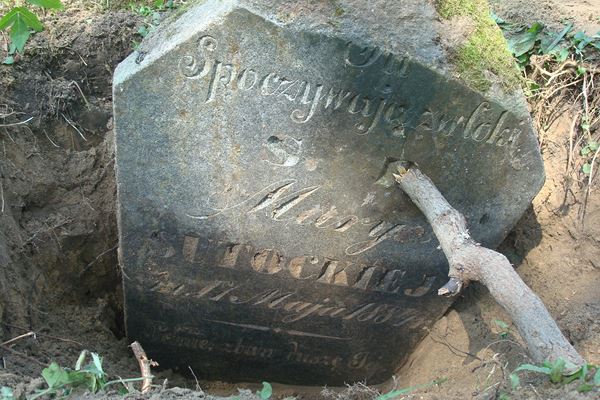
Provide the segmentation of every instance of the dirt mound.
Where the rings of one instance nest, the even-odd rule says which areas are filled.
[[[93,13],[86,10],[73,9],[44,20],[48,31],[34,36],[24,57],[13,66],[0,66],[0,123],[0,182],[2,189],[0,220],[0,337],[12,337],[31,330],[43,334],[76,338],[93,349],[104,341],[109,349],[122,334],[120,284],[116,254],[117,233],[115,215],[114,151],[111,131],[112,107],[111,98],[112,72],[118,63],[131,52],[140,17],[128,12]],[[2,354],[11,374],[39,377],[40,365],[32,364],[30,358],[45,362],[57,358],[70,365],[79,350],[69,351],[75,343],[38,335],[38,341],[27,341],[19,351],[28,353],[29,357]]]

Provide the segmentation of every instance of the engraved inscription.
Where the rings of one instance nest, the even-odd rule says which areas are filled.
[[[286,257],[282,251],[271,249],[256,249],[247,244],[238,244],[209,240],[204,240],[202,258],[211,257],[215,262],[210,266],[242,270],[251,270],[262,275],[275,275],[282,274],[300,280],[313,280],[324,284],[348,287],[364,291],[373,291],[396,294],[402,294],[413,297],[420,297],[430,292],[436,280],[433,276],[425,279],[422,285],[417,288],[408,287],[403,279],[407,271],[396,269],[392,269],[381,266],[366,265],[362,263],[336,259],[328,257],[307,256]],[[199,239],[187,235],[183,241],[182,255],[184,260],[193,263],[202,263],[202,259],[188,259],[187,254],[189,243],[198,243]]]
[[[369,250],[386,240],[393,239],[399,242],[407,242],[410,237],[419,238],[424,234],[423,228],[419,226],[412,227],[402,224],[394,224],[384,221],[372,221],[367,218],[362,219],[355,215],[340,215],[336,207],[332,206],[326,211],[321,210],[320,205],[315,205],[307,209],[295,211],[303,203],[320,189],[320,185],[305,187],[288,194],[296,183],[295,179],[286,179],[269,185],[232,205],[221,208],[211,207],[213,213],[194,215],[188,214],[189,219],[204,220],[216,217],[229,211],[243,212],[250,214],[262,212],[269,216],[273,221],[290,221],[302,225],[311,225],[320,229],[330,229],[335,232],[344,233],[354,228],[367,226],[371,227],[365,240],[353,243],[346,247],[345,254],[351,256],[356,256]]]
[[[150,342],[167,343],[173,346],[189,349],[207,351],[213,353],[221,353],[232,354],[252,359],[268,360],[283,359],[288,363],[301,364],[312,366],[320,366],[329,368],[333,371],[346,368],[355,369],[368,369],[371,365],[372,352],[367,351],[356,351],[347,355],[327,354],[322,352],[316,353],[307,348],[297,341],[291,340],[284,346],[278,348],[255,344],[242,338],[229,342],[218,341],[198,335],[198,327],[182,325],[175,327],[166,325],[160,321],[153,320],[149,332]],[[204,319],[205,323],[213,323],[214,321]],[[278,333],[286,333],[289,331],[282,331]]]
[[[299,106],[291,111],[290,116],[293,122],[301,124],[309,122],[318,112],[331,111],[344,111],[350,115],[357,115],[360,119],[355,125],[356,135],[369,135],[380,127],[385,127],[394,137],[405,137],[408,129],[422,129],[426,132],[447,137],[461,135],[465,139],[488,145],[513,148],[518,147],[524,121],[520,121],[515,127],[508,124],[508,111],[492,111],[489,102],[481,102],[470,115],[456,115],[452,109],[441,111],[412,109],[408,100],[398,100],[398,95],[391,92],[390,86],[385,86],[378,95],[369,95],[350,89],[340,88],[329,82],[318,83],[277,72],[261,72],[253,68],[245,68],[237,64],[216,60],[218,41],[208,34],[200,38],[196,53],[183,55],[179,61],[179,74],[188,79],[207,79],[205,102],[210,104],[220,96],[227,98],[239,91],[244,92],[255,90],[262,96],[288,101]],[[399,79],[408,78],[409,63],[377,48],[362,48],[349,42],[343,63],[350,68],[365,68],[374,66],[379,60],[383,60],[380,73],[384,75],[394,74]],[[511,149],[511,156],[515,155]]]
[[[333,300],[327,297],[322,299],[304,299],[294,291],[284,291],[280,289],[269,289],[259,292],[253,291],[252,286],[246,283],[219,280],[198,282],[199,280],[184,283],[174,282],[169,276],[161,275],[157,282],[149,287],[149,291],[160,294],[213,302],[223,302],[231,305],[270,310],[279,310],[275,315],[275,320],[283,324],[290,324],[307,319],[318,318],[327,318],[347,322],[354,321],[374,325],[386,324],[395,328],[419,319],[414,309],[407,310],[401,307],[387,303],[367,302],[356,304],[343,304],[341,299]],[[292,336],[305,336],[313,333],[293,331]],[[193,303],[185,303],[179,307],[194,307]],[[272,329],[267,326],[263,329]],[[169,302],[168,298],[163,301]]]

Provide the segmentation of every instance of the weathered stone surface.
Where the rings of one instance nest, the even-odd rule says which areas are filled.
[[[444,312],[449,302],[435,293],[446,280],[447,264],[430,227],[412,202],[383,176],[389,162],[401,159],[416,162],[457,209],[466,215],[473,238],[488,246],[497,246],[524,211],[542,184],[543,172],[538,146],[525,111],[498,104],[408,57],[400,56],[370,36],[358,38],[343,29],[281,22],[257,8],[229,1],[210,1],[191,10],[145,43],[146,51],[132,55],[120,65],[115,75],[114,90],[121,261],[123,265],[127,331],[130,338],[141,341],[151,356],[166,366],[189,366],[204,378],[227,380],[266,380],[286,383],[335,385],[362,380],[377,383],[387,380],[434,321]]]

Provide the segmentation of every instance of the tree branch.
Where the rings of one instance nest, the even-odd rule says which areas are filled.
[[[148,358],[140,343],[135,340],[130,346],[135,356],[138,361],[140,367],[141,373],[143,379],[141,393],[146,393],[151,390],[152,381],[153,377],[151,373],[151,366],[158,366],[158,363]]]
[[[399,185],[423,213],[431,225],[445,255],[449,263],[449,281],[438,291],[438,295],[455,295],[471,281],[478,281],[486,286],[494,298],[504,309],[512,319],[525,342],[533,359],[537,362],[548,360],[553,361],[559,358],[573,364],[572,369],[585,364],[584,360],[562,334],[556,323],[539,298],[521,279],[505,256],[495,251],[482,247],[470,237],[465,218],[448,203],[429,178],[414,165],[403,162],[396,162],[397,172],[394,177]]]

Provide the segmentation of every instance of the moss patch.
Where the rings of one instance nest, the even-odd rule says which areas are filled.
[[[483,92],[490,88],[491,83],[483,71],[489,70],[498,77],[504,89],[511,91],[519,86],[519,72],[512,56],[508,49],[504,38],[500,29],[491,18],[487,0],[436,0],[436,9],[442,18],[449,19],[456,17],[466,17],[472,20],[474,29],[466,41],[457,48],[452,56],[453,60],[462,79],[470,86]]]

